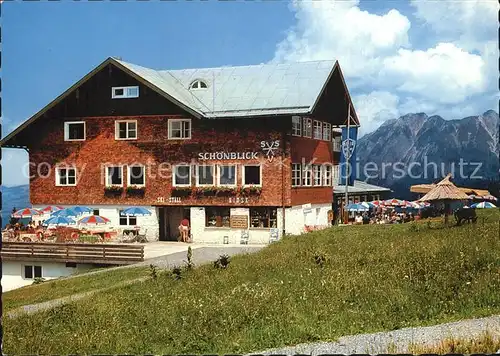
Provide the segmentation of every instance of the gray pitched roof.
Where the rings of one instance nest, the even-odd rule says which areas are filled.
[[[154,70],[129,63],[119,60],[115,60],[120,64],[173,97],[180,102],[207,117],[228,117],[279,114],[307,113],[311,111],[334,68],[336,61],[332,60],[290,63],[284,64],[265,64],[246,66],[177,70]],[[197,79],[203,80],[209,87],[205,89],[189,90],[190,84]]]
[[[353,193],[376,192],[388,192],[392,191],[388,188],[378,186],[364,182],[359,180],[355,180],[353,186],[349,186],[348,188],[348,192],[349,194]],[[335,186],[334,187],[334,194],[345,194],[345,185],[337,185]]]

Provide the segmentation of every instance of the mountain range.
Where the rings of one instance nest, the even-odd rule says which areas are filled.
[[[480,115],[467,117],[457,120],[445,120],[438,115],[430,116],[424,113],[409,114],[387,121],[376,130],[360,138],[357,144],[357,155],[359,159],[359,178],[371,183],[391,188],[398,197],[410,199],[409,186],[413,184],[430,183],[435,182],[447,174],[452,173],[454,182],[459,185],[475,188],[487,188],[488,183],[499,179],[499,131],[500,121],[498,113],[491,109]]]
[[[476,188],[488,188],[493,180],[498,184],[500,171],[499,156],[499,131],[500,121],[498,113],[491,109],[480,115],[467,117],[457,120],[445,120],[438,115],[430,116],[424,113],[409,114],[387,121],[376,130],[360,138],[357,143],[357,155],[359,162],[358,178],[371,183],[391,188],[394,196],[403,199],[414,198],[409,191],[410,185],[435,182],[452,171],[454,177],[453,181],[458,185]],[[29,185],[10,187],[1,187],[3,204],[2,209],[2,228],[8,221],[13,207],[21,208],[29,205]],[[459,164],[462,158],[462,175]]]

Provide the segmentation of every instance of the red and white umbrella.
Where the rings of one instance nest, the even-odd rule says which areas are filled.
[[[389,206],[399,206],[404,205],[404,201],[397,199],[389,199],[384,201],[384,205]]]
[[[375,207],[382,207],[384,205],[384,201],[380,200],[374,200],[376,201],[372,201],[368,203]]]
[[[80,224],[95,225],[106,224],[110,222],[111,221],[107,218],[97,215],[90,215],[79,220],[78,223]]]
[[[48,206],[41,210],[42,213],[48,213],[50,214],[57,211],[65,209],[61,206]]]
[[[26,208],[15,211],[11,216],[15,218],[21,218],[30,217],[38,215],[41,215],[41,212],[39,210],[32,208]]]

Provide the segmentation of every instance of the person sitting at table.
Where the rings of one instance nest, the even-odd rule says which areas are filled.
[[[355,218],[355,224],[362,224],[363,222],[363,217],[359,214],[357,214]]]

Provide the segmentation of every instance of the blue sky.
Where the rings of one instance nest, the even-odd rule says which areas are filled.
[[[84,2],[33,2],[15,1],[2,4],[2,76],[3,136],[52,100],[107,57],[120,56],[123,60],[148,67],[167,69],[253,64],[265,62],[338,58],[347,78],[347,83],[354,95],[355,105],[366,132],[373,130],[385,120],[414,110],[440,114],[450,119],[480,113],[492,108],[494,101],[483,100],[492,95],[491,85],[483,76],[492,56],[490,44],[495,27],[478,26],[476,20],[489,17],[493,7],[480,7],[476,11],[457,3],[429,8],[415,2],[377,1],[370,0],[358,2],[352,0],[290,3],[283,1],[245,1],[223,2],[214,1]],[[3,149],[3,183],[8,186],[26,183],[26,178],[19,178],[28,155],[23,151]],[[451,83],[431,84],[440,80],[433,72],[428,73],[425,56],[435,58],[436,54],[445,58],[434,65],[446,69],[442,79]],[[466,65],[474,69],[468,76],[454,80],[461,75],[460,65]],[[428,88],[434,88],[441,95],[444,88],[450,92],[442,94],[442,100],[435,100]],[[463,16],[460,26],[454,25],[457,17]],[[449,19],[450,7],[455,17]],[[415,69],[415,62],[422,63]],[[439,47],[440,42],[449,45]],[[441,11],[441,17],[434,16]]]

